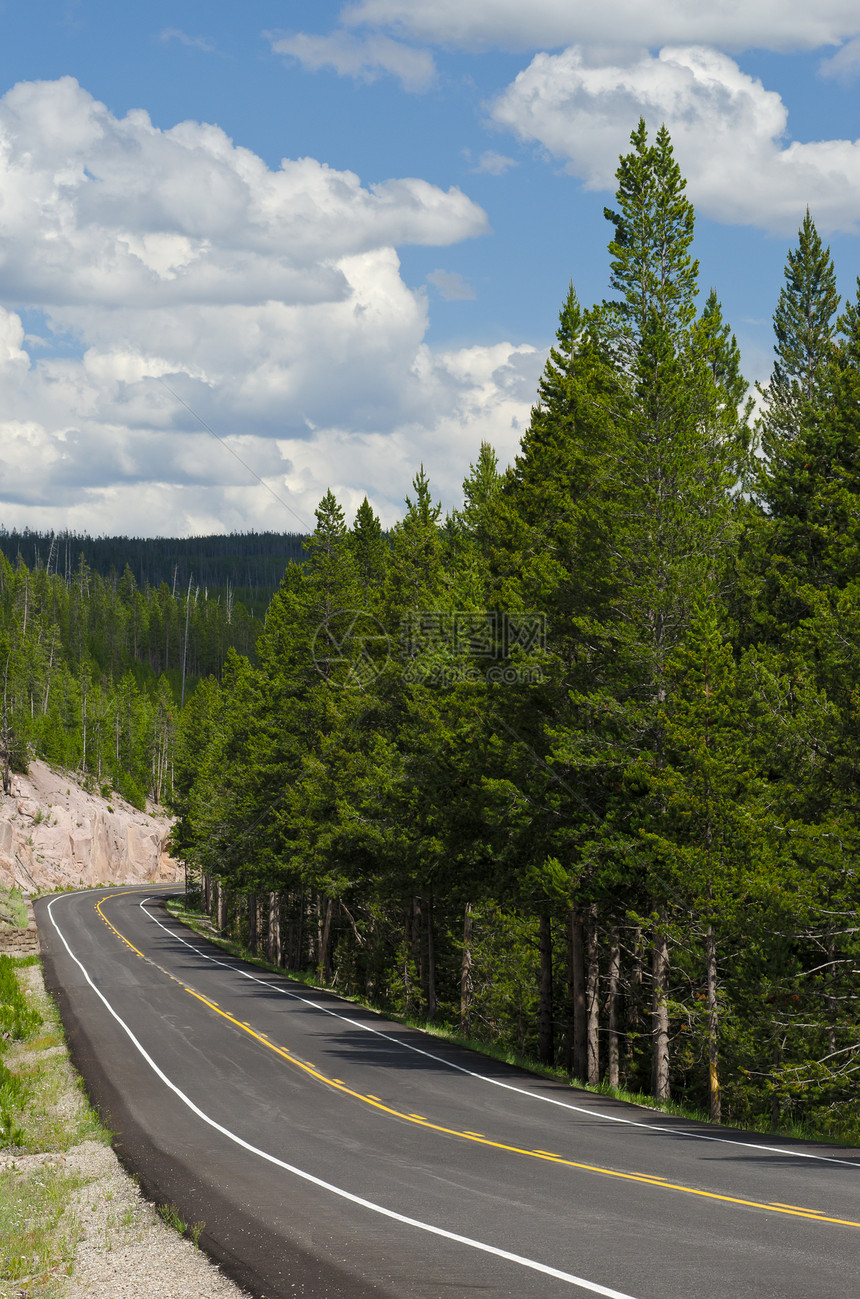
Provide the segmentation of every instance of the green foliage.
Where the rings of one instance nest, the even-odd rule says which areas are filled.
[[[854,1133],[859,1117],[852,1079],[860,1058],[860,1026],[855,1007],[860,705],[860,509],[860,298],[837,321],[832,265],[807,216],[776,313],[777,361],[760,428],[767,459],[757,460],[737,345],[714,290],[699,304],[693,210],[665,128],[651,141],[641,121],[620,164],[610,246],[612,300],[585,308],[570,285],[518,457],[504,474],[484,444],[464,481],[463,505],[444,520],[422,467],[401,520],[386,537],[366,500],[350,525],[331,492],[321,501],[302,565],[290,565],[269,607],[255,657],[230,652],[220,679],[203,680],[177,719],[163,681],[155,698],[172,756],[175,847],[200,876],[201,897],[215,924],[285,966],[405,1015],[454,1025],[598,1084],[675,1095],[743,1124],[811,1123],[819,1131]],[[88,688],[98,715],[96,672]]]
[[[39,1013],[30,1007],[22,991],[15,974],[15,965],[10,957],[0,955],[0,1040],[5,1041],[13,1040],[22,1041],[32,1035],[42,1022]]]

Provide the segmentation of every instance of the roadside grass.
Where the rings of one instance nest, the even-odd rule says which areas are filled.
[[[199,1236],[206,1226],[204,1222],[189,1223],[183,1219],[173,1203],[164,1203],[156,1206],[159,1215],[164,1223],[178,1234],[191,1240],[195,1248],[199,1248]]]
[[[109,1144],[109,1136],[84,1097],[82,1085],[68,1060],[57,1008],[29,971],[40,963],[35,956],[19,958],[0,956],[0,1215],[0,1299],[26,1294],[27,1299],[58,1299],[63,1294],[83,1228],[72,1206],[75,1191],[87,1184],[88,1178],[65,1170],[51,1159],[87,1139]],[[36,1155],[47,1155],[44,1160],[30,1158]]]
[[[229,953],[265,971],[281,974],[312,989],[331,992],[342,999],[401,1024],[415,1028],[429,1035],[539,1076],[565,1083],[573,1089],[614,1099],[656,1112],[697,1122],[710,1123],[708,1112],[672,1099],[660,1101],[648,1094],[611,1086],[605,1082],[595,1085],[574,1081],[563,1068],[543,1065],[533,1057],[525,1055],[506,1045],[464,1035],[445,1023],[430,1023],[417,1017],[399,1014],[378,1006],[357,995],[347,994],[334,987],[321,984],[314,973],[290,970],[274,965],[236,941],[222,936],[205,913],[186,904],[181,894],[167,899],[166,906],[172,915]],[[848,1146],[860,1146],[856,1131],[837,1132],[819,1127],[808,1121],[789,1120],[775,1127],[764,1120],[750,1119],[741,1130],[765,1135]],[[738,1130],[725,1123],[726,1132]]]
[[[5,1297],[26,1294],[29,1299],[60,1299],[65,1289],[65,1280],[70,1275],[80,1234],[80,1223],[76,1216],[68,1211],[72,1194],[85,1182],[80,1176],[64,1174],[57,1169],[44,1164],[29,1173],[10,1170],[0,1172],[0,1293]]]
[[[26,903],[24,896],[18,889],[12,889],[0,888],[0,926],[5,925],[20,928],[26,928],[28,921],[28,915]]]

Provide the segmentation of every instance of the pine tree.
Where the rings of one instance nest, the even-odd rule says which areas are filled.
[[[672,687],[664,715],[665,764],[652,772],[648,783],[650,807],[642,810],[642,833],[654,858],[652,869],[660,874],[674,901],[675,925],[683,917],[680,940],[697,995],[689,1010],[691,1023],[702,1022],[710,1118],[717,1123],[721,1117],[721,1008],[727,1009],[720,991],[722,951],[740,943],[752,944],[760,901],[775,872],[765,813],[767,787],[759,770],[754,743],[754,698],[750,696],[748,679],[740,680],[731,645],[724,634],[717,608],[711,603],[698,607],[685,638],[672,655],[669,670]],[[696,963],[690,969],[689,956],[696,953]]]
[[[669,1095],[668,910],[672,898],[628,834],[639,811],[640,771],[659,771],[666,758],[661,714],[671,699],[670,658],[684,639],[702,596],[719,599],[725,563],[737,527],[732,495],[744,425],[734,400],[742,382],[714,300],[706,308],[703,322],[696,319],[697,264],[691,253],[695,217],[665,127],[650,146],[643,121],[631,135],[632,151],[619,161],[618,211],[606,210],[616,232],[610,244],[612,285],[624,296],[603,306],[596,318],[596,332],[614,361],[616,389],[607,445],[599,451],[589,494],[589,509],[608,539],[605,570],[599,579],[613,596],[597,614],[601,626],[600,651],[591,661],[592,680],[583,695],[581,716],[593,719],[590,726],[559,735],[555,754],[581,763],[583,751],[602,752],[605,770],[622,794],[605,801],[604,853],[638,865],[644,890],[636,904],[653,916],[652,1088],[657,1096]]]
[[[767,407],[763,422],[763,446],[769,462],[763,485],[763,496],[771,511],[780,511],[780,464],[783,450],[795,442],[825,396],[836,331],[835,322],[839,304],[834,267],[829,248],[823,246],[808,208],[798,235],[798,246],[789,252],[784,272],[785,280],[774,315],[775,359],[770,382],[766,391]]]

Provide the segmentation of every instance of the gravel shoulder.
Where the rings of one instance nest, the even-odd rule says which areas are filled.
[[[241,1299],[247,1293],[226,1278],[188,1236],[196,1237],[205,1224],[181,1223],[171,1206],[154,1206],[143,1197],[134,1178],[126,1174],[109,1144],[110,1139],[87,1102],[79,1076],[71,1065],[55,1006],[47,994],[39,965],[22,965],[16,971],[28,1001],[40,1014],[44,1024],[31,1039],[4,1050],[2,1060],[9,1072],[26,1086],[27,1100],[16,1115],[16,1144],[3,1146],[0,1135],[0,1299],[201,1299]]]

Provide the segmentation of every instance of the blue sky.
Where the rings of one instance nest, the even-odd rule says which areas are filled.
[[[588,8],[566,0],[357,0],[353,3],[155,3],[135,7],[83,0],[0,7],[0,520],[10,526],[160,534],[311,526],[315,504],[330,485],[350,514],[365,493],[390,524],[422,461],[446,507],[457,504],[459,485],[484,438],[506,464],[515,453],[569,279],[587,303],[607,293],[606,221],[615,165],[640,111],[653,129],[666,119],[698,213],[696,248],[704,291],[714,284],[742,347],[748,379],[767,380],[771,351],[770,324],[785,261],[807,203],[834,253],[842,294],[853,295],[860,264],[860,9],[853,0],[822,0],[814,14],[798,0],[760,0],[703,7],[692,0],[613,0]]]

